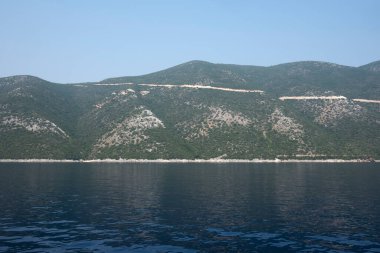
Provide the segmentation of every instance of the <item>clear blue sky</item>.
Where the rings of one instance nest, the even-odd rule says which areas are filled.
[[[380,59],[380,0],[279,0],[275,1],[233,0],[228,1],[220,0],[119,0],[84,0],[0,0],[0,77],[19,74],[31,74],[54,82],[69,82],[96,81],[109,77],[143,74],[159,70],[194,59],[220,63],[229,63],[267,66],[287,62],[305,60],[318,60],[353,66],[358,66]]]

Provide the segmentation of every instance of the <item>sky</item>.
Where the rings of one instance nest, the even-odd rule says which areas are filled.
[[[0,0],[0,77],[23,74],[33,75],[50,81],[64,83],[96,81],[111,77],[146,74],[192,60],[203,60],[215,63],[224,63],[267,66],[296,61],[309,60],[323,61],[352,66],[360,66],[380,59],[380,0],[265,0],[261,1],[245,0],[133,0]]]

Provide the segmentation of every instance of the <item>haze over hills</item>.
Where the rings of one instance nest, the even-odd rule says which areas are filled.
[[[217,64],[201,61],[191,61],[162,71],[140,76],[109,78],[98,83],[56,84],[31,76],[16,76],[0,78],[0,159],[15,158],[53,158],[57,159],[132,158],[157,159],[184,158],[190,159],[201,158],[206,159],[218,157],[225,159],[282,158],[380,158],[380,87],[380,61],[357,67],[351,67],[322,62],[308,61],[282,64],[269,67]],[[293,98],[284,97],[304,96]]]

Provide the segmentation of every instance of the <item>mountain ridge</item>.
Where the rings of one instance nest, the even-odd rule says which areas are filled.
[[[182,67],[197,64],[207,65],[222,66],[231,67],[254,68],[271,68],[283,66],[287,66],[305,64],[315,64],[341,67],[342,68],[364,68],[365,70],[365,66],[369,66],[376,63],[380,63],[380,61],[376,61],[357,67],[350,66],[346,65],[342,65],[328,62],[320,61],[309,60],[303,61],[298,61],[278,64],[266,66],[250,65],[233,64],[221,63],[214,63],[206,61],[200,60],[193,60],[186,62],[161,70],[152,72],[152,73],[140,75],[138,76],[123,76],[117,77],[107,78],[99,82],[108,82],[111,80],[115,80],[125,78],[132,78],[144,76],[170,70],[174,68]]]
[[[54,83],[32,76],[25,75],[0,78],[0,159],[29,159],[33,158],[62,159],[205,159],[220,157],[227,159],[255,159],[294,158],[298,159],[357,158],[380,158],[380,105],[380,75],[374,70],[377,61],[357,68],[313,61],[307,61],[284,64],[267,67],[226,64],[215,64],[202,61],[191,61],[164,70],[141,76],[121,78],[98,82],[64,84]],[[252,90],[262,90],[262,93],[248,92]]]
[[[112,77],[104,79],[97,81],[85,82],[86,83],[90,84],[103,83],[107,83],[111,80],[126,78],[134,78],[154,74],[159,72],[163,72],[175,68],[180,67],[197,64],[210,65],[214,65],[234,67],[251,68],[272,68],[284,66],[301,65],[310,64],[319,65],[334,66],[342,68],[362,69],[371,71],[371,67],[376,67],[376,72],[378,71],[377,68],[380,64],[380,60],[371,62],[357,67],[353,66],[338,64],[324,61],[308,60],[299,61],[283,63],[265,66],[242,64],[218,63],[213,63],[208,61],[200,60],[191,60],[168,68],[152,72],[147,74],[127,76]],[[15,75],[0,77],[0,79],[5,78],[28,77],[33,78],[37,78],[50,83],[60,83],[58,82],[52,82],[34,75],[27,75],[21,74],[19,75]],[[80,84],[85,83],[83,82],[75,82],[71,83],[61,83],[64,84]]]

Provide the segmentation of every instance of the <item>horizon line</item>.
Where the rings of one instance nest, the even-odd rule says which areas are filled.
[[[345,65],[332,62],[316,60],[303,60],[287,62],[264,66],[260,65],[242,64],[212,62],[204,60],[191,60],[185,62],[174,65],[170,67],[165,68],[151,72],[143,74],[137,75],[123,75],[111,77],[107,77],[97,81],[72,82],[61,82],[49,81],[46,77],[46,79],[37,75],[31,74],[18,74],[6,76],[0,76],[0,79],[7,78],[17,77],[22,76],[26,76],[38,78],[51,83],[62,84],[72,84],[95,83],[100,83],[108,79],[114,79],[128,77],[137,77],[151,74],[167,70],[174,67],[195,62],[200,62],[217,65],[226,65],[243,66],[258,67],[267,68],[274,67],[287,64],[302,63],[322,63],[334,65],[343,67],[358,68],[366,66],[380,61],[380,60],[376,60],[362,65],[356,66]]]

